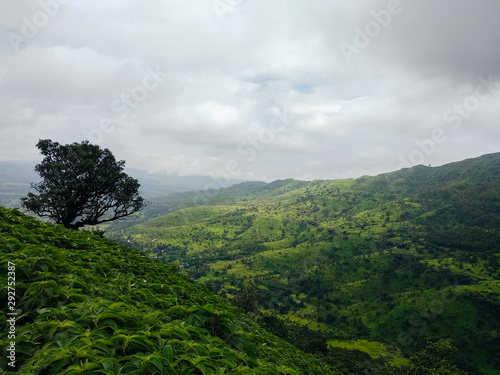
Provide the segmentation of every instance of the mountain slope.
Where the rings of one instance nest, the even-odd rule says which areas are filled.
[[[422,348],[427,340],[450,339],[460,350],[455,362],[474,374],[496,374],[500,369],[500,274],[498,268],[500,259],[500,153],[434,168],[419,166],[379,176],[342,180],[309,182],[286,180],[258,186],[238,197],[239,185],[198,200],[198,206],[183,203],[185,207],[109,235],[167,261],[179,261],[190,276],[198,278],[220,293],[235,297],[245,291],[249,282],[257,288],[257,297],[261,310],[276,313],[281,317],[322,332],[331,346],[344,346],[344,340],[355,340],[359,348],[364,345],[362,340],[376,340],[396,347],[409,355]]]
[[[288,343],[266,332],[224,299],[209,292],[204,287],[179,274],[178,269],[148,258],[133,250],[87,232],[70,231],[58,226],[43,223],[13,210],[0,208],[0,254],[3,271],[1,278],[1,298],[11,303],[2,305],[1,325],[8,328],[7,313],[16,313],[15,330],[9,331],[15,338],[4,337],[2,343],[3,352],[15,351],[15,362],[5,354],[0,358],[0,368],[7,374],[236,374],[335,374],[338,373],[312,356],[301,352]],[[7,284],[7,275],[15,278],[15,283]]]

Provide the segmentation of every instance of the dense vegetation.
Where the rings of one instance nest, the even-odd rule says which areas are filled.
[[[339,373],[312,355],[303,353],[290,344],[264,330],[225,299],[210,292],[203,286],[180,273],[178,267],[161,263],[127,247],[123,247],[89,232],[68,230],[59,225],[46,224],[14,210],[0,208],[1,301],[8,301],[7,270],[15,272],[15,306],[18,314],[15,325],[15,369],[9,366],[8,351],[12,340],[3,335],[1,344],[0,373],[11,374],[205,374],[334,374]],[[12,305],[2,304],[1,325],[7,331],[7,307]]]
[[[245,294],[252,293],[261,324],[272,331],[283,322],[289,324],[273,331],[293,343],[300,327],[306,327],[302,337],[316,333],[317,344],[304,349],[333,358],[335,350],[358,349],[393,366],[409,364],[404,358],[424,349],[426,342],[447,339],[459,349],[453,363],[472,374],[497,374],[500,370],[500,272],[498,268],[500,259],[500,153],[435,168],[420,166],[374,177],[332,181],[276,181],[272,183],[245,183],[223,190],[185,194],[159,201],[132,225],[110,226],[107,234],[118,241],[141,250],[168,263],[177,261],[183,272],[224,296],[237,302],[245,301]],[[156,217],[162,211],[169,214]]]

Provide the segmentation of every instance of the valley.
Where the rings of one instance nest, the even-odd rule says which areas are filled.
[[[500,310],[500,274],[498,267],[500,256],[500,154],[492,154],[434,168],[421,166],[373,177],[327,181],[305,181],[285,180],[268,183],[245,183],[215,192],[193,192],[173,201],[168,214],[150,218],[144,217],[133,225],[107,228],[108,236],[168,263],[176,263],[188,276],[223,296],[238,302],[252,291],[259,314],[280,318],[292,326],[306,327],[332,346],[345,346],[346,341],[368,353],[366,342],[379,342],[388,347],[383,358],[395,364],[424,347],[428,340],[449,339],[459,350],[454,362],[471,373],[495,374],[499,367],[500,324],[498,317]]]

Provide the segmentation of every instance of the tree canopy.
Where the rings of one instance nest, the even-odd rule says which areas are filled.
[[[144,201],[138,191],[140,185],[138,181],[123,172],[125,161],[117,161],[109,149],[102,149],[97,145],[93,145],[86,141],[63,145],[48,139],[38,141],[36,146],[45,157],[35,168],[42,178],[41,183],[31,185],[39,194],[29,193],[27,197],[21,199],[23,207],[40,216],[49,217],[59,224],[71,229],[77,229],[86,225],[94,225],[119,219],[139,211],[144,205]]]
[[[429,342],[424,350],[422,350],[415,356],[410,359],[410,366],[405,372],[406,375],[423,375],[427,374],[432,375],[467,375],[467,373],[462,371],[448,361],[449,359],[457,349],[447,341],[442,340],[434,343]]]

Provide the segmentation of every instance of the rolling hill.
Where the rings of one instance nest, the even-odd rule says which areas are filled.
[[[423,348],[427,341],[449,339],[459,349],[454,363],[473,374],[497,374],[500,370],[500,273],[498,267],[500,258],[500,154],[496,153],[435,168],[420,166],[372,177],[329,181],[306,181],[284,180],[267,183],[245,183],[221,190],[192,192],[171,200],[167,214],[156,217],[144,217],[133,225],[108,229],[108,236],[166,262],[178,261],[184,272],[226,297],[237,300],[253,287],[260,312],[278,317],[291,326],[304,326],[320,335],[330,348],[349,347],[382,357],[394,365],[398,364],[398,352],[408,356]]]

